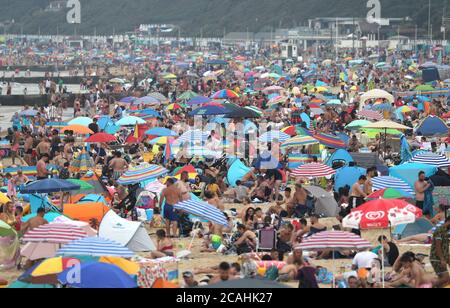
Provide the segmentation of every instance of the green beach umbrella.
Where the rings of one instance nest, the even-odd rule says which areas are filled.
[[[193,98],[198,96],[198,94],[192,91],[187,91],[185,92],[178,97],[178,100],[185,100],[187,101],[192,99]]]
[[[4,222],[5,221],[0,220],[0,237],[3,237],[12,236],[16,234],[15,230],[9,225]]]
[[[356,120],[352,122],[345,127],[347,129],[358,129],[367,125],[371,124],[371,122],[366,120]]]
[[[82,180],[76,179],[70,179],[66,180],[76,185],[79,185],[80,187],[79,191],[84,191],[91,190],[95,188],[94,186]]]
[[[420,85],[416,87],[415,90],[416,91],[433,91],[436,89],[430,85]]]

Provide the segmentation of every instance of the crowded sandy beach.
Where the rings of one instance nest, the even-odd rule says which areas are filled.
[[[450,67],[445,45],[409,50],[386,47],[342,48],[326,45],[307,48],[295,58],[285,57],[280,45],[248,50],[248,46],[225,47],[214,45],[199,47],[182,44],[144,45],[129,41],[118,44],[98,46],[94,49],[70,47],[60,43],[7,40],[1,47],[2,97],[18,95],[28,103],[1,107],[0,170],[0,288],[419,288],[449,288],[450,185],[449,80],[443,77]],[[35,95],[47,99],[30,103]]]

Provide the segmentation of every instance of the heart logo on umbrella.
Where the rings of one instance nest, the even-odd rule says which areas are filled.
[[[377,220],[381,219],[385,217],[385,213],[383,211],[380,211],[376,212],[367,212],[366,215],[365,215],[368,220]]]
[[[417,212],[417,208],[414,206],[410,204],[409,204],[405,207],[405,211],[406,210],[410,212],[415,213]]]

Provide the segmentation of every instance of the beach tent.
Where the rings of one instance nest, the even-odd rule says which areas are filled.
[[[449,129],[445,122],[445,121],[438,117],[434,116],[429,116],[423,120],[416,128],[415,131],[416,135],[427,136],[447,135],[449,131]]]
[[[98,203],[102,203],[106,205],[108,205],[108,203],[105,198],[104,196],[95,194],[90,194],[81,198],[78,202],[79,203],[93,203],[91,202]]]
[[[80,179],[88,183],[93,186],[94,186],[94,189],[85,191],[82,191],[87,194],[95,194],[102,195],[106,197],[111,197],[111,196],[108,190],[96,174],[96,173],[91,171],[86,173],[87,174]]]
[[[393,232],[393,234],[396,238],[400,239],[415,235],[428,233],[433,227],[433,225],[428,219],[424,218],[421,218],[410,224],[405,224],[397,226]]]
[[[153,251],[157,249],[155,245],[149,236],[142,222],[135,222],[124,219],[117,215],[114,211],[110,210],[104,217],[99,229],[99,236],[106,239],[119,243],[134,252]]]
[[[81,204],[68,204],[64,205],[64,215],[76,220],[82,221],[90,223],[91,219],[95,219],[99,222],[101,222],[106,213],[109,211],[109,207],[102,203],[85,203]]]
[[[48,210],[50,210],[56,212],[60,212],[60,211],[57,207],[52,204],[46,195],[42,195],[32,194],[29,197],[30,207],[31,213],[37,213],[37,210],[42,207]]]
[[[350,162],[354,162],[354,160],[347,150],[343,149],[339,149],[333,153],[326,161],[325,164],[331,167],[332,167],[334,163],[338,162],[342,162],[346,164],[346,165],[350,163]]]
[[[311,193],[315,199],[315,213],[323,217],[336,217],[339,212],[339,207],[336,201],[333,196],[328,192],[321,188],[316,186],[305,186],[304,189]]]
[[[336,171],[335,180],[334,190],[337,191],[341,188],[347,186],[352,187],[353,184],[356,183],[361,175],[366,175],[366,169],[359,167],[355,166],[349,167],[351,166],[346,166],[342,168],[341,168]]]
[[[251,169],[244,164],[241,160],[237,160],[233,162],[233,163],[230,167],[227,174],[227,178],[228,182],[232,187],[236,187],[236,181],[241,180],[246,174],[250,172]]]
[[[383,167],[387,169],[381,161],[377,153],[351,153],[351,155],[354,160],[359,167],[362,167],[367,169],[376,166],[379,171],[383,171]],[[386,170],[383,172],[383,175],[388,175],[388,171]]]
[[[418,178],[419,171],[425,171],[426,177],[430,177],[434,175],[437,171],[436,167],[424,164],[414,163],[406,163],[401,165],[400,165],[389,168],[390,176],[398,178],[403,180],[407,183],[412,187],[413,187]]]

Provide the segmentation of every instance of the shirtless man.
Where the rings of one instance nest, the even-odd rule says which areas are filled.
[[[286,211],[288,216],[286,217],[292,217],[292,216],[294,213],[294,209],[292,206],[292,191],[290,187],[287,187],[284,192],[284,199],[281,201],[277,201],[276,210],[277,208],[277,213],[279,216],[284,209]],[[285,207],[285,209],[282,208],[283,204]]]
[[[24,234],[42,225],[45,225],[49,223],[45,218],[44,220],[45,213],[45,209],[41,207],[42,208],[38,208],[37,215],[26,222],[27,223],[22,224],[21,229],[22,233]]]
[[[304,216],[307,212],[307,208],[306,204],[307,194],[305,190],[300,183],[297,183],[296,186],[294,194],[291,201],[288,206],[288,212],[293,209],[294,211],[294,215],[300,217]]]
[[[425,172],[421,171],[418,175],[418,181],[416,181],[414,186],[416,194],[416,206],[422,210],[423,210],[425,197],[425,192],[431,185],[427,180],[426,182],[426,177]],[[422,213],[425,215],[429,215],[429,213]]]
[[[372,167],[367,170],[367,179],[364,185],[364,193],[365,191],[366,195],[369,195],[373,193],[373,187],[372,178],[376,176],[377,169],[376,168],[376,167]]]
[[[231,274],[231,268],[230,264],[226,262],[222,262],[219,266],[219,274],[211,279],[209,283],[209,285],[217,284],[217,283],[221,282],[235,279]]]
[[[49,158],[51,147],[51,145],[47,137],[43,137],[38,145],[37,144],[36,151],[39,156],[42,156],[43,154],[47,154]]]
[[[48,177],[51,173],[47,170],[47,164],[49,161],[49,154],[45,154],[47,153],[41,155],[41,159],[38,162],[36,166],[37,170],[37,179],[40,180],[48,178]]]
[[[170,178],[166,181],[166,188],[162,191],[159,204],[159,208],[161,209],[165,199],[164,211],[163,216],[166,222],[166,232],[169,238],[171,235],[171,228],[172,226],[173,236],[177,233],[178,223],[178,219],[179,219],[178,215],[175,211],[173,206],[178,203],[182,201],[182,196],[180,191],[175,183],[174,179]]]
[[[222,211],[226,210],[224,206],[218,197],[214,194],[209,191],[205,191],[204,195],[205,195],[206,202],[211,205]]]
[[[19,132],[17,127],[15,126],[14,125],[13,130],[14,131],[13,138],[11,144],[11,152],[12,164],[15,165],[15,160],[17,156],[20,159],[17,154],[20,146],[20,144],[22,137],[21,133]]]
[[[22,171],[23,170],[18,170],[17,173],[18,174],[14,177],[14,181],[17,186],[20,186],[25,184],[29,182],[30,181],[27,176],[24,175]]]
[[[122,158],[122,154],[119,151],[115,152],[114,157],[109,163],[109,167],[112,168],[113,172],[113,178],[114,180],[118,180],[121,176],[128,168],[129,166],[126,160]]]
[[[24,152],[24,159],[26,163],[30,166],[32,165],[32,156],[34,139],[29,131],[27,131],[25,135]]]
[[[57,166],[61,169],[64,168],[64,164],[68,161],[64,158],[63,153],[64,149],[62,147],[55,151],[55,155],[53,159],[53,164]]]
[[[66,159],[66,160],[70,162],[72,160],[73,156],[74,139],[70,138],[68,138],[67,142],[64,146],[64,155]]]
[[[352,208],[356,208],[364,203],[365,199],[367,195],[364,191],[364,185],[367,181],[367,177],[363,175],[362,175],[355,184],[354,183],[351,190],[350,201],[350,207]]]
[[[190,194],[191,188],[190,190],[189,176],[188,172],[184,171],[181,175],[180,180],[175,184],[181,195],[181,201],[186,201],[191,199]]]

